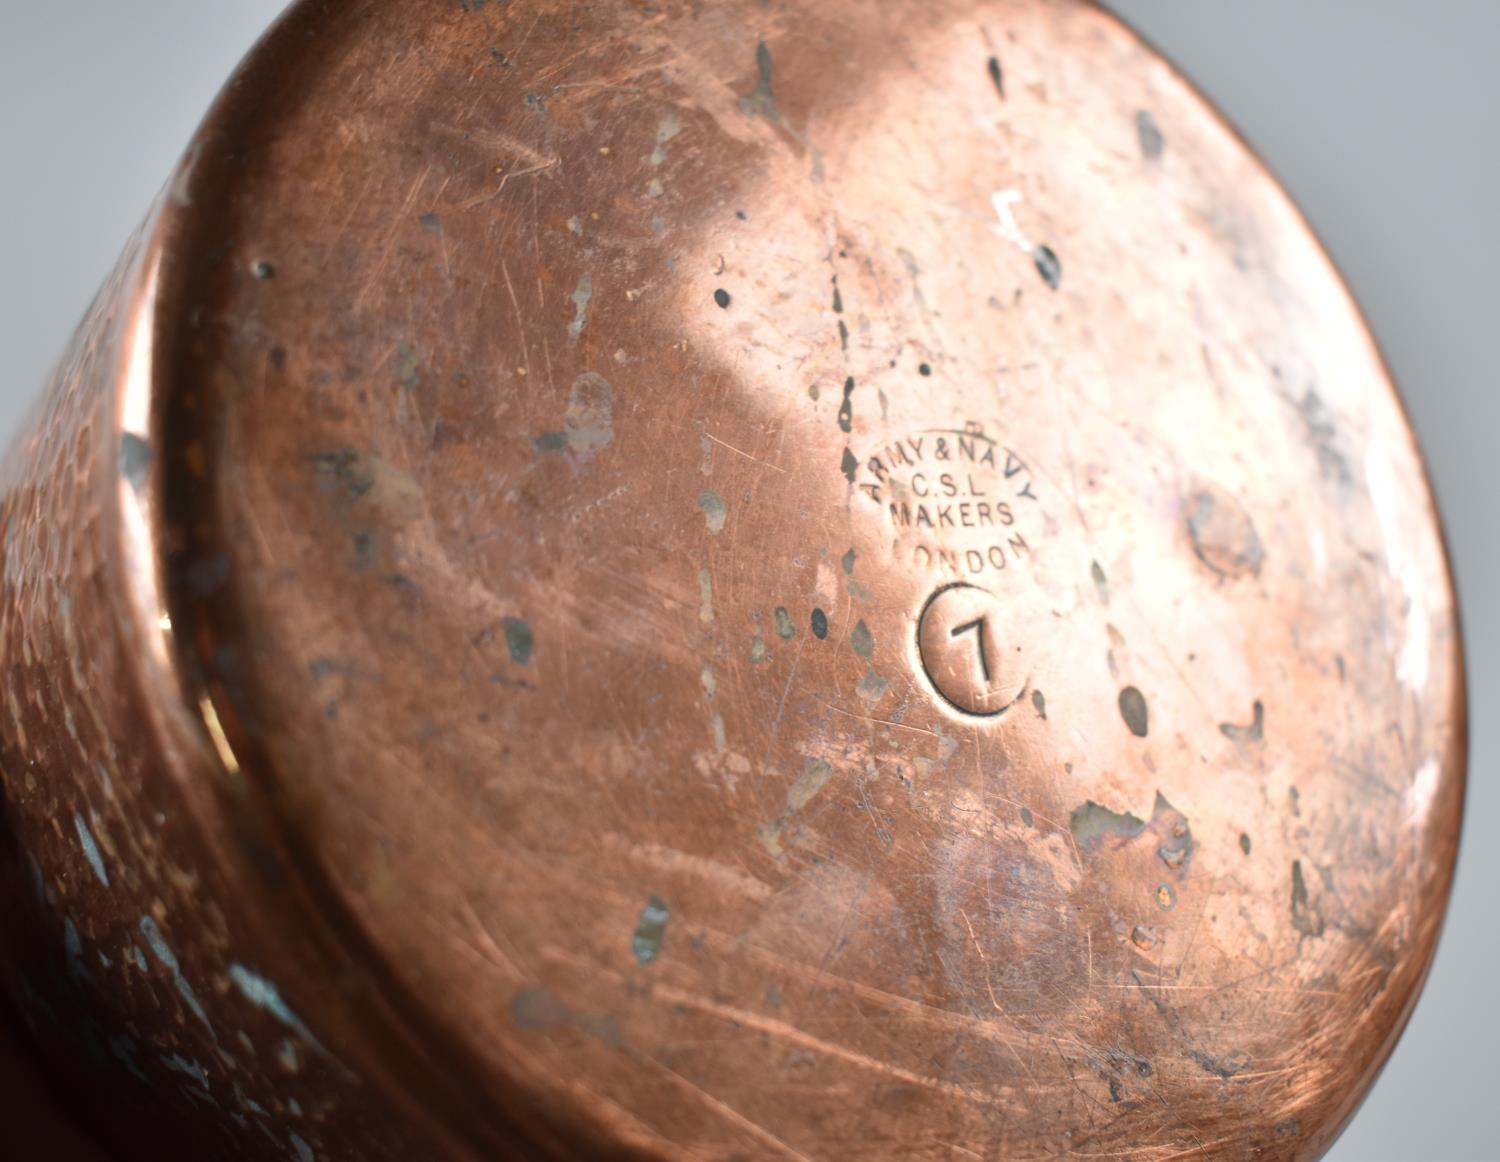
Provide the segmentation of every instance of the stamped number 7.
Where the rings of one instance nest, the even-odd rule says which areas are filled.
[[[961,635],[972,630],[977,632],[977,639],[978,659],[983,680],[987,685],[992,680],[987,656],[986,639],[986,619],[982,617],[953,628],[950,634],[951,638],[957,638]]]

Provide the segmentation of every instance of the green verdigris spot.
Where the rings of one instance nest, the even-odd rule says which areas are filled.
[[[782,813],[776,820],[759,828],[758,834],[762,844],[772,857],[779,860],[786,854],[783,840],[788,824],[795,815],[804,809],[829,781],[833,774],[833,767],[826,759],[808,757],[802,773],[787,792]]]
[[[1137,838],[1144,830],[1147,823],[1130,813],[1118,813],[1090,800],[1073,811],[1071,817],[1071,831],[1079,847],[1087,851],[1100,848],[1110,840],[1123,841]]]
[[[648,900],[642,912],[633,936],[632,947],[635,957],[642,966],[648,965],[656,959],[661,950],[669,917],[669,908],[659,897],[652,896]]]
[[[700,494],[699,504],[704,514],[709,532],[714,535],[718,535],[724,528],[727,518],[727,505],[719,494],[710,490],[705,490]]]
[[[528,664],[532,659],[534,652],[534,633],[528,623],[520,618],[508,617],[502,620],[508,651],[513,662],[523,665]]]
[[[807,758],[802,774],[788,791],[785,801],[786,814],[792,814],[802,810],[817,794],[827,782],[833,773],[832,765],[825,760],[817,758]]]
[[[713,594],[712,573],[707,569],[701,569],[699,573],[700,595],[700,621],[704,624],[711,624],[715,619],[715,614],[713,602]]]
[[[588,321],[588,307],[594,292],[591,274],[585,273],[580,276],[576,289],[571,297],[575,307],[575,318],[568,328],[570,345],[577,342]]]
[[[889,689],[889,682],[872,670],[859,682],[856,688],[857,695],[869,705],[873,706],[883,698]]]
[[[789,640],[795,637],[797,631],[789,612],[785,607],[778,607],[775,612],[776,631],[782,639]]]
[[[517,1027],[529,1031],[549,1031],[564,1028],[573,1028],[598,1039],[616,1050],[624,1045],[623,1032],[615,1018],[607,1014],[574,1013],[566,1003],[541,987],[531,987],[521,990],[513,999],[511,1010],[512,1019]]]

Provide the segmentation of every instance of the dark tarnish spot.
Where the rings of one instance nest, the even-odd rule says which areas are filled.
[[[580,463],[587,463],[598,452],[610,446],[614,439],[613,413],[614,397],[612,385],[601,376],[592,372],[584,372],[576,378],[570,392],[569,403],[565,414],[563,433],[569,450]]]
[[[1037,713],[1042,720],[1047,720],[1045,696],[1041,690],[1037,689],[1032,692],[1032,703]]]
[[[828,637],[829,625],[826,612],[819,606],[813,610],[811,616],[811,630],[816,638],[823,641]]]
[[[720,308],[727,310],[731,304],[732,300],[731,296],[727,290],[720,288],[715,291],[713,296],[716,303]]]
[[[1116,1050],[1111,1055],[1122,1059],[1126,1063],[1133,1068],[1138,1077],[1148,1078],[1153,1076],[1154,1068],[1151,1062],[1145,1058]]]
[[[1191,857],[1193,849],[1193,840],[1187,818],[1158,792],[1154,804],[1151,828],[1159,840],[1157,853],[1163,864],[1173,871],[1179,871],[1185,868]]]
[[[1145,834],[1156,841],[1158,858],[1173,872],[1184,873],[1193,853],[1193,839],[1187,818],[1157,791],[1150,821],[1146,822],[1128,812],[1121,814],[1090,800],[1072,812],[1070,823],[1074,840],[1082,853],[1090,857],[1121,848]]]
[[[520,1028],[530,1030],[546,1030],[568,1025],[572,1018],[571,1010],[560,1000],[542,987],[522,989],[514,998],[512,1004],[512,1020]]]
[[[374,564],[377,556],[377,548],[375,535],[368,531],[360,531],[353,536],[354,553],[354,569],[363,570]]]
[[[348,678],[354,675],[354,669],[349,663],[331,658],[319,658],[311,661],[308,667],[311,676],[315,682],[320,682],[326,678],[333,676],[344,677]]]
[[[788,610],[784,607],[777,607],[775,614],[776,631],[783,640],[790,640],[796,636],[797,630]]]
[[[440,216],[434,212],[428,212],[421,215],[418,220],[421,228],[430,231],[436,231],[442,229],[442,221]]]
[[[1252,844],[1250,836],[1246,833],[1241,833],[1239,840],[1239,844],[1242,851],[1245,856],[1251,855]]]
[[[1318,452],[1320,471],[1324,478],[1346,484],[1352,482],[1352,474],[1347,459],[1337,446],[1338,432],[1333,417],[1316,391],[1309,389],[1305,395],[1300,409],[1310,437]]]
[[[1175,1030],[1179,1022],[1177,1016],[1161,997],[1149,988],[1136,970],[1132,969],[1130,974],[1136,987],[1140,992],[1142,997],[1150,1003],[1169,1028]]]
[[[855,566],[857,555],[855,550],[852,548],[846,552],[841,561],[842,568],[846,575],[852,576]]]
[[[563,432],[545,432],[534,438],[533,445],[539,452],[559,452],[567,448],[567,439]]]
[[[770,49],[765,41],[758,41],[756,52],[756,58],[758,77],[757,87],[751,99],[759,101],[762,106],[774,106],[773,76],[774,72],[774,63]]]
[[[1042,244],[1036,246],[1032,252],[1032,256],[1037,270],[1050,289],[1056,291],[1060,285],[1062,274],[1062,266],[1060,260],[1054,251],[1048,246]]]
[[[397,347],[394,367],[397,380],[401,387],[408,391],[414,391],[422,384],[419,360],[414,348],[402,341]]]
[[[853,485],[859,466],[859,462],[850,449],[846,447],[844,451],[841,463],[841,470],[849,483]]]
[[[1239,502],[1221,490],[1206,486],[1194,494],[1188,507],[1187,524],[1195,553],[1201,562],[1220,577],[1233,578],[1258,574],[1264,559],[1264,551],[1253,522]]]
[[[632,950],[638,962],[643,966],[651,964],[660,953],[665,936],[669,915],[669,908],[659,897],[651,896],[645,905],[633,935]]]
[[[866,661],[870,660],[874,647],[874,638],[865,621],[861,619],[854,628],[850,640],[851,646],[856,654]]]
[[[1133,686],[1128,686],[1121,690],[1118,700],[1121,715],[1132,734],[1140,738],[1145,738],[1148,733],[1149,721],[1147,704],[1144,696],[1139,689]]]
[[[586,1034],[593,1037],[613,1049],[621,1049],[624,1044],[624,1034],[616,1019],[610,1015],[576,1014],[573,1023],[574,1027]]]
[[[1135,118],[1142,155],[1149,161],[1158,160],[1162,155],[1165,143],[1164,137],[1154,117],[1150,111],[1143,109],[1137,112]]]
[[[502,622],[508,651],[512,660],[521,665],[529,664],[534,654],[534,633],[527,621],[514,617],[505,617]]]
[[[919,374],[924,377],[930,377],[932,374],[932,369],[930,365],[924,362],[919,365]]]
[[[1236,1051],[1224,1057],[1220,1057],[1203,1051],[1194,1050],[1189,1052],[1189,1056],[1206,1072],[1227,1080],[1248,1069],[1252,1060],[1245,1054]]]
[[[822,180],[824,172],[821,154],[812,144],[805,133],[797,130],[786,121],[778,107],[773,88],[774,65],[771,50],[765,41],[757,43],[756,53],[757,83],[753,91],[739,100],[740,108],[748,116],[761,117],[784,133],[812,157],[814,164],[814,179]]]
[[[333,452],[315,453],[310,458],[322,486],[330,488],[341,487],[347,490],[351,497],[356,498],[366,495],[374,486],[374,475],[370,467],[363,462],[358,452],[350,447]]]
[[[1263,742],[1264,732],[1264,708],[1262,702],[1258,700],[1253,703],[1253,721],[1245,726],[1228,723],[1221,723],[1219,729],[1224,736],[1238,743],[1257,744]]]
[[[853,376],[846,379],[843,391],[843,399],[838,415],[838,425],[843,432],[848,433],[852,431],[852,397],[856,384]]]
[[[1109,605],[1110,596],[1107,578],[1102,567],[1097,560],[1091,563],[1091,576],[1098,596],[1102,604]]]
[[[1005,100],[1004,79],[1002,64],[996,55],[988,58],[987,67],[990,78],[1000,98]]]
[[[119,453],[119,472],[135,492],[139,493],[145,488],[153,458],[153,453],[150,445],[145,439],[131,432],[123,432],[121,438]]]
[[[1293,926],[1304,936],[1320,937],[1324,930],[1324,922],[1322,917],[1311,905],[1300,861],[1293,861],[1292,868],[1291,912]]]

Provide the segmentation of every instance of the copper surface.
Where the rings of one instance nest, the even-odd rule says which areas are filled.
[[[1318,1157],[1353,1113],[1398,1037],[1429,967],[1452,877],[1466,758],[1461,643],[1437,516],[1410,430],[1358,309],[1287,197],[1201,98],[1111,16],[1068,0],[609,4],[302,0],[230,83],[78,337],[3,477],[3,823],[5,986],[36,1044],[90,1088],[82,1119],[122,1157],[829,1159]]]

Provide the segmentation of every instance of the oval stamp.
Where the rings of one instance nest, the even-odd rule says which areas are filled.
[[[888,523],[899,560],[927,571],[958,577],[980,577],[1009,571],[1026,562],[1041,524],[1040,505],[1029,466],[1019,454],[987,434],[981,424],[970,421],[960,429],[926,429],[907,434],[872,450],[861,463],[854,482],[861,497]]]

